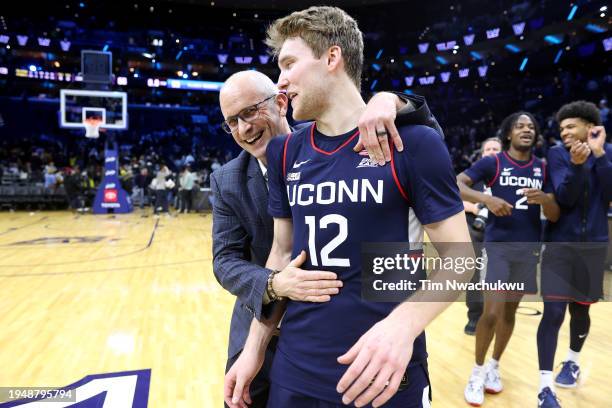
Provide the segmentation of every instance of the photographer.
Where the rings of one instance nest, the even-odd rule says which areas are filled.
[[[476,204],[468,201],[463,201],[464,206],[472,242],[483,242],[484,236],[484,229],[488,216],[488,208],[481,203]],[[476,327],[478,321],[482,313],[483,307],[483,302],[482,293],[475,291],[466,291],[466,305],[468,309],[468,322],[464,328],[464,332],[469,335],[475,335]],[[501,140],[497,137],[490,137],[482,143],[479,154],[479,158],[493,156],[502,151],[502,145]],[[481,182],[473,186],[473,188],[486,194],[490,194],[490,189],[485,187],[483,183]],[[476,269],[472,281],[473,283],[480,281],[480,270]]]

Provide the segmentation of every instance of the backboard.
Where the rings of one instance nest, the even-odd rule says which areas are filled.
[[[102,121],[100,127],[104,129],[127,129],[128,124],[127,103],[127,93],[121,92],[61,89],[60,92],[60,127],[67,128],[85,128],[86,120],[94,118]]]

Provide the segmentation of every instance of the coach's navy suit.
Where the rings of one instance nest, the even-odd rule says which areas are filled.
[[[263,267],[269,255],[273,238],[273,220],[267,213],[268,193],[266,183],[256,158],[243,150],[238,156],[211,174],[211,188],[214,199],[213,206],[213,270],[218,281],[225,289],[237,297],[232,316],[230,332],[227,371],[237,358],[245,343],[253,316],[260,320],[262,312],[264,295],[270,270]],[[267,369],[271,363],[272,352],[268,352],[263,367],[250,389],[252,397],[258,394],[267,394]]]

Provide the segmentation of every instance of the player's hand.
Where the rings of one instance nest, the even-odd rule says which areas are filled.
[[[372,326],[347,353],[338,358],[338,363],[350,365],[338,383],[337,391],[343,395],[342,400],[344,404],[350,404],[353,400],[356,407],[361,407],[372,401],[373,407],[379,407],[389,400],[397,391],[413,352],[413,345],[415,337],[411,334],[406,323],[392,313],[386,318]]]
[[[490,211],[494,214],[499,217],[504,216],[510,216],[512,211],[513,206],[506,201],[498,197],[493,196],[489,196],[484,203]]]
[[[339,288],[343,286],[342,282],[337,279],[337,275],[332,272],[322,271],[304,270],[299,267],[306,261],[306,254],[303,250],[292,262],[280,272],[274,276],[272,283],[274,291],[278,297],[287,297],[291,300],[313,302],[327,302],[331,300],[331,296],[339,293]]]
[[[570,154],[571,158],[570,159],[572,163],[576,165],[580,165],[584,163],[588,158],[591,152],[591,150],[588,143],[584,143],[576,140],[572,144],[570,148]]]
[[[231,408],[248,408],[247,404],[251,404],[252,402],[249,391],[250,385],[262,366],[265,358],[265,349],[263,352],[249,351],[245,348],[241,354],[224,377],[224,402]]]
[[[594,156],[598,158],[605,154],[604,145],[606,138],[606,132],[604,126],[595,126],[590,129],[587,141],[588,146],[591,150]]]
[[[358,122],[359,132],[359,141],[353,150],[359,152],[365,147],[371,159],[378,163],[379,165],[383,165],[391,160],[391,152],[389,142],[389,136],[400,153],[403,149],[403,144],[394,122],[396,117],[397,109],[396,103],[398,99],[396,95],[384,92],[380,92],[373,97],[368,103],[364,112],[361,116]]]
[[[532,188],[523,188],[523,194],[527,199],[527,204],[534,204],[541,205],[545,204],[551,200],[551,196],[540,189]]]

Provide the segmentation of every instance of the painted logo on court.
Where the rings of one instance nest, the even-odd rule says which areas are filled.
[[[57,402],[51,402],[43,398],[35,399],[22,399],[8,402],[0,403],[0,408],[18,407],[23,408],[43,408],[50,405],[56,408],[74,407],[83,408],[146,408],[148,403],[151,369],[90,375],[66,387],[58,388],[65,394],[69,393],[74,396],[71,401]]]

